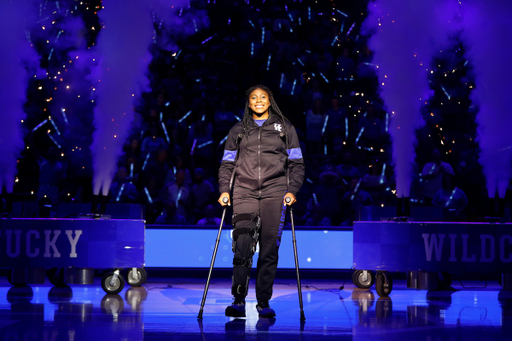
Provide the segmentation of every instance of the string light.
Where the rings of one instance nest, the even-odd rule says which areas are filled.
[[[349,118],[345,117],[345,130],[346,138],[344,139],[348,140],[348,119]],[[291,88],[291,95],[294,95],[297,80],[295,79],[294,78],[293,84]],[[265,27],[262,27],[262,38],[261,36],[262,45],[265,41]],[[349,18],[347,14],[340,11],[341,10],[336,10],[337,13],[345,18]],[[67,125],[69,123],[66,117],[65,110],[66,109],[61,109],[62,114]],[[388,130],[388,124],[389,116],[386,112],[386,133]],[[354,22],[351,26],[347,33],[348,36],[356,24],[355,22]],[[251,56],[253,56],[254,50],[254,42],[252,42],[251,45]],[[311,7],[308,7],[308,17],[311,21]],[[268,71],[270,64],[271,56],[270,54],[268,60],[267,65],[267,69]],[[356,144],[358,143],[360,136],[363,132],[361,130],[356,140]],[[320,73],[320,76],[324,78],[327,83],[329,82],[323,73]],[[177,57],[181,53],[181,49],[180,51],[174,53],[173,56]],[[304,66],[304,64],[300,58],[297,58],[298,62],[303,66]],[[325,132],[328,116],[325,121],[325,124],[323,128],[323,132],[324,130]],[[280,88],[282,88],[283,82],[283,74],[281,77],[281,81]],[[179,120],[180,124],[188,115],[184,115],[186,116]],[[301,20],[300,16],[297,16],[298,21],[300,26]],[[197,31],[197,26],[195,20],[194,22],[194,26],[196,31]],[[55,126],[54,130],[57,134],[58,129]],[[356,96],[363,96],[365,95],[357,93]],[[46,102],[49,102],[53,100],[50,97],[49,101],[47,98]],[[291,22],[292,20],[293,22],[293,17],[289,14]],[[70,85],[66,85],[66,89],[70,89]],[[42,86],[38,86],[38,90],[42,90]],[[166,129],[164,124],[161,122],[164,130]],[[94,26],[93,27],[92,25],[91,30],[96,30]],[[453,69],[451,73],[455,73],[456,69]],[[49,121],[53,124],[55,124],[56,123],[52,120]],[[75,59],[76,60],[80,59],[79,58],[78,54]],[[465,67],[468,62],[467,59],[464,65]],[[91,102],[93,103],[96,101],[92,98]],[[57,22],[53,21],[52,21],[52,25],[53,25]],[[52,77],[53,77],[55,73],[52,72],[51,78]],[[472,85],[469,85],[469,89],[472,89]],[[304,81],[300,79],[299,80],[302,84]],[[251,21],[250,23],[254,28],[254,25]],[[228,26],[229,24],[231,19],[229,17]],[[42,29],[45,30],[45,26],[42,26]],[[346,145],[346,141],[343,141],[343,144]],[[431,70],[430,74],[433,74],[433,70]],[[80,2],[81,7],[84,3]],[[343,27],[344,22],[340,23]],[[69,60],[70,65],[72,62],[72,60]],[[383,149],[380,149],[381,154],[383,151]],[[207,41],[213,37],[206,39],[206,41]],[[80,98],[80,95],[77,95],[77,98]],[[56,75],[53,79],[57,79]],[[136,95],[132,94],[132,98]],[[434,116],[433,112],[430,116]],[[456,143],[454,139],[452,143]],[[89,10],[89,7],[86,7],[87,10]],[[181,16],[181,11],[183,11],[183,9],[181,9],[180,14]],[[59,98],[55,95],[54,94],[55,98]],[[166,135],[168,141],[170,140],[169,139]],[[226,136],[223,141],[228,137]],[[87,2],[85,5],[87,6],[88,4]],[[100,6],[96,6],[97,9]],[[296,62],[292,64],[296,65]],[[63,65],[63,68],[65,68],[65,65]],[[353,80],[353,77],[351,77],[351,80]],[[45,89],[50,89],[51,91],[51,88],[47,88]],[[94,92],[97,89],[93,89]],[[190,115],[190,112],[186,113]],[[354,117],[358,117],[355,114]],[[57,121],[61,123],[63,122],[61,121]],[[440,131],[442,131],[442,128],[440,128]],[[336,36],[334,42],[337,38]],[[68,109],[73,109],[72,107]],[[387,78],[387,75],[384,77]],[[360,113],[360,110],[357,111]],[[20,121],[23,123],[23,120]],[[166,133],[167,136],[167,130],[165,133]],[[446,142],[449,143],[449,140]],[[199,147],[196,148],[200,148],[201,144]],[[91,9],[93,9],[92,7],[91,5]],[[334,13],[334,9],[333,7],[333,11]],[[52,26],[52,30],[54,29]],[[440,65],[437,67],[441,67]],[[115,139],[116,135],[114,135]],[[221,140],[221,144],[223,143]],[[60,71],[59,73],[56,74],[60,74]],[[384,83],[381,84],[384,85]],[[56,87],[55,90],[57,90]],[[443,103],[440,104],[443,105]],[[316,13],[315,16],[317,15]],[[379,25],[380,27],[380,22]],[[459,74],[461,73],[456,73]],[[446,73],[445,76],[446,78]],[[28,145],[27,148],[28,150]]]

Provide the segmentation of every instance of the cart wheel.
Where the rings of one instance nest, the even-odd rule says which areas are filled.
[[[13,283],[12,278],[12,268],[8,270],[7,278],[8,282],[13,286],[18,287],[23,287],[27,285],[24,283]]]
[[[57,287],[66,287],[66,285],[64,282],[64,269],[62,268],[51,268],[48,272],[48,279],[50,283]]]
[[[442,289],[450,287],[452,280],[451,274],[447,272],[441,272],[443,279],[442,281],[440,280],[438,285],[440,289]]]
[[[375,286],[377,293],[380,297],[386,297],[390,294],[392,290],[393,284],[391,277],[387,274],[386,277],[388,282],[388,286],[386,288],[385,285],[385,276],[382,272],[378,272],[376,277],[376,281]]]
[[[145,269],[143,268],[137,268],[137,271],[134,277],[133,268],[132,268],[128,271],[127,276],[127,282],[130,286],[135,287],[141,286],[142,284],[146,282],[147,277],[147,273]]]
[[[9,283],[9,284],[14,285],[12,282],[12,269],[9,269],[7,275],[7,279]],[[500,284],[501,286],[501,283]]]
[[[370,271],[367,271],[367,277],[365,282],[363,279],[363,270],[357,270],[353,273],[352,278],[352,280],[354,284],[358,287],[363,289],[367,289],[371,287],[374,283],[375,282],[375,278],[374,274]]]
[[[111,283],[112,278],[114,277],[114,273],[112,272],[107,272],[107,273],[103,275],[101,283],[103,290],[108,294],[117,294],[122,291],[123,287],[124,289],[125,282],[124,278],[119,274],[114,282],[115,283]]]

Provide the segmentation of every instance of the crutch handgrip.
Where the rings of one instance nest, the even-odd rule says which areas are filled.
[[[227,204],[229,200],[228,197],[223,197],[222,202],[226,204]]]
[[[286,203],[290,203],[292,199],[290,198],[292,197],[286,197],[285,200]]]

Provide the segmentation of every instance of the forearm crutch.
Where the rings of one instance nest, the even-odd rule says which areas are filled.
[[[226,196],[222,200],[225,205],[223,211],[220,225],[210,265],[209,272],[202,299],[201,304],[200,310],[197,317],[198,320],[202,320],[203,310],[205,303],[210,282],[212,272],[214,265],[221,236],[222,229],[229,200]],[[231,193],[232,188],[235,177],[236,169],[236,163],[238,159],[239,151],[239,143],[242,137],[242,134],[238,134],[237,138],[236,143],[237,156],[234,161],[235,167],[232,171],[231,176],[229,183],[229,193]]]
[[[300,319],[301,321],[305,321],[305,316],[303,308],[303,303],[301,285],[300,277],[299,272],[299,266],[297,249],[295,232],[293,214],[293,209],[290,205],[289,210],[290,208],[290,216],[292,231],[292,240],[294,252],[295,266],[296,270],[297,282],[299,300],[300,312]],[[286,197],[285,199],[286,203],[290,203],[291,202],[291,198],[290,197]]]
[[[220,241],[223,225],[225,218],[226,212],[228,205],[224,206],[219,229],[212,257],[208,275],[201,303],[201,305],[197,319],[202,320],[203,311],[209,287],[211,276],[215,261]],[[229,201],[227,197],[224,197],[222,202],[226,205]]]

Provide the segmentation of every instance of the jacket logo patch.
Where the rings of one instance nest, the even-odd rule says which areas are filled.
[[[279,124],[275,123],[274,126],[275,130],[276,130],[280,132],[281,132],[282,127],[281,124]]]

